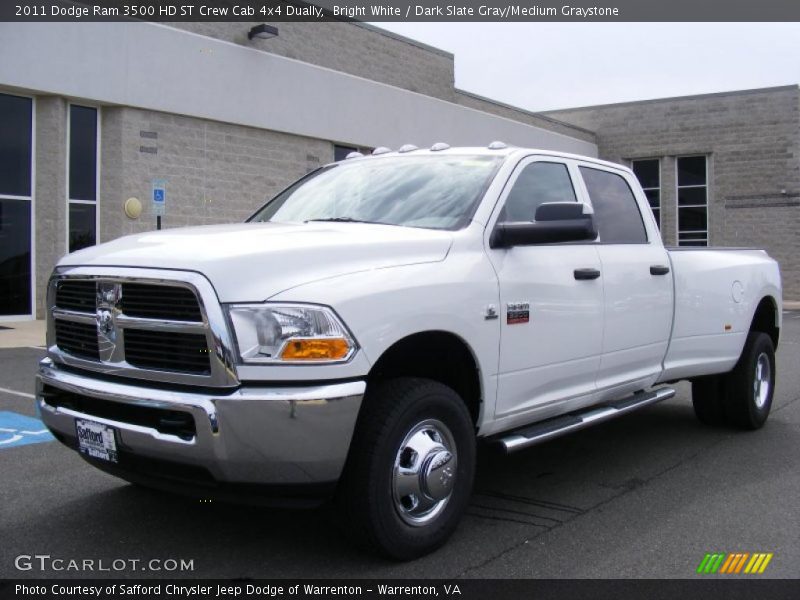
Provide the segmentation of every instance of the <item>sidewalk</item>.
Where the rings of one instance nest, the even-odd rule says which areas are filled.
[[[0,348],[31,347],[45,347],[45,336],[46,322],[43,320],[28,320],[30,321],[8,322],[4,322],[0,321]]]

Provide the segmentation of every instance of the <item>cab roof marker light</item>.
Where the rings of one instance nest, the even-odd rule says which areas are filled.
[[[446,143],[442,142],[438,142],[434,144],[433,144],[430,149],[432,151],[439,151],[446,150],[450,148],[450,145]]]
[[[371,154],[374,156],[376,156],[392,152],[391,148],[381,146],[374,149]]]
[[[412,144],[406,144],[402,146],[401,146],[398,151],[400,153],[405,153],[413,151],[418,150],[418,147]]]
[[[359,158],[364,156],[361,152],[355,151],[348,153],[345,158],[345,160],[356,158]]]
[[[488,145],[488,149],[495,150],[499,150],[508,148],[507,144],[501,141],[493,141]]]

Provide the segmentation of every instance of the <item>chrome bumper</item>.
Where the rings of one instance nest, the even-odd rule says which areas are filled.
[[[118,443],[120,453],[204,469],[219,483],[276,484],[297,485],[335,482],[340,476],[347,454],[366,385],[364,381],[302,387],[269,387],[243,386],[233,391],[216,395],[207,393],[175,391],[101,380],[61,369],[47,357],[38,366],[36,403],[42,420],[58,438],[70,444],[76,437],[75,418],[84,418],[112,426],[119,432]],[[135,424],[112,420],[48,403],[47,388],[110,402],[190,413],[193,417],[197,434],[187,439]]]

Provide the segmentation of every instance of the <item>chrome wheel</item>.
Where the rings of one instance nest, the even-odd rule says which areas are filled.
[[[758,355],[756,362],[754,381],[753,385],[754,389],[754,401],[757,408],[763,408],[769,396],[771,384],[771,364],[768,356],[764,351]]]
[[[393,495],[396,510],[401,519],[408,524],[414,526],[426,525],[438,516],[449,501],[454,485],[457,472],[457,454],[454,439],[449,429],[441,421],[430,419],[419,423],[410,430],[398,448],[393,468]]]

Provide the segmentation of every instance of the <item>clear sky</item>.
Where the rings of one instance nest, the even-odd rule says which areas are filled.
[[[372,23],[378,26],[453,53],[455,57],[455,81],[458,88],[533,111],[674,96],[794,84],[800,83],[800,23],[415,23]]]

